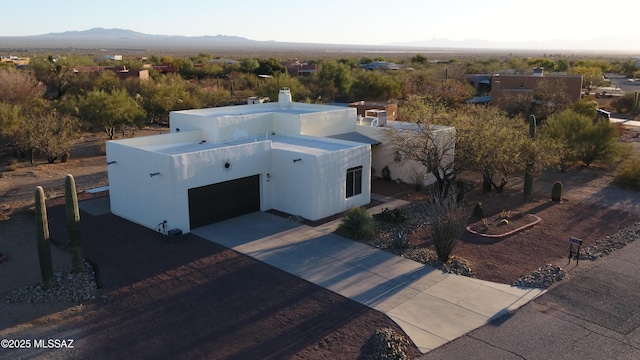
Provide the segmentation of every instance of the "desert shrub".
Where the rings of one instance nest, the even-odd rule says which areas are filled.
[[[623,97],[618,97],[611,101],[610,105],[619,113],[629,113],[632,111],[634,98],[634,92],[626,92]]]
[[[5,167],[6,171],[16,171],[18,168],[18,161],[15,159],[11,159]]]
[[[373,218],[376,220],[389,223],[397,224],[407,222],[408,218],[400,208],[395,208],[391,210],[385,207],[381,212],[373,215]]]
[[[418,191],[422,190],[423,186],[424,180],[426,173],[424,169],[416,166],[410,168],[408,173],[410,181],[414,186],[414,190]]]
[[[375,234],[375,226],[372,218],[363,207],[355,207],[347,211],[346,211],[340,225],[339,226],[336,231],[337,234],[350,238],[358,240],[363,239],[371,239]]]
[[[432,241],[434,244],[438,258],[441,262],[446,263],[455,249],[460,237],[463,233],[466,227],[466,216],[463,204],[456,201],[456,191],[450,191],[446,193],[442,192],[436,192],[429,210],[432,229]]]
[[[410,242],[408,238],[408,234],[407,230],[403,228],[399,228],[394,234],[392,241],[394,247],[401,250],[408,248],[410,246]]]
[[[640,190],[640,158],[632,158],[625,161],[620,167],[614,179],[615,183],[622,187]]]

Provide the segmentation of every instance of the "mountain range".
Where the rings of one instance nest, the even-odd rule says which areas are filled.
[[[540,42],[494,42],[482,40],[471,40],[455,41],[434,38],[426,41],[389,43],[380,45],[354,45],[301,43],[251,40],[243,37],[222,35],[192,37],[188,36],[147,34],[130,30],[118,29],[94,28],[82,31],[70,31],[27,36],[0,37],[0,49],[7,51],[13,49],[64,49],[68,48],[132,50],[179,50],[184,51],[193,50],[200,51],[208,49],[246,51],[308,51],[312,50],[335,51],[383,51],[424,52],[434,51],[439,52],[458,52],[471,49],[479,51],[522,51],[529,50],[544,51],[599,52],[640,53],[640,36],[603,37],[590,40],[575,41],[555,40]]]

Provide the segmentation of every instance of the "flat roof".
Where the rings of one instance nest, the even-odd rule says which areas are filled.
[[[269,103],[253,104],[230,106],[215,108],[196,109],[175,111],[171,113],[180,113],[205,117],[213,117],[236,116],[258,114],[276,113],[297,114],[303,114],[333,111],[344,111],[345,107],[319,104],[304,104],[292,102],[289,106],[284,107],[280,107],[278,102]]]
[[[217,143],[204,141],[195,141],[164,144],[159,144],[136,146],[135,147],[141,149],[171,156],[198,152],[238,145],[246,144],[255,142],[270,141],[272,149],[279,149],[293,151],[302,153],[318,155],[355,147],[363,146],[342,141],[320,138],[296,136],[276,135],[259,135],[261,136],[251,137]]]

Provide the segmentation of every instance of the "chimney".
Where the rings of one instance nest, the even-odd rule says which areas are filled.
[[[533,76],[536,77],[543,77],[543,68],[534,68],[533,71]]]
[[[290,89],[285,87],[284,87],[280,89],[278,99],[279,107],[283,108],[284,107],[289,107],[292,102],[292,98],[291,96]]]

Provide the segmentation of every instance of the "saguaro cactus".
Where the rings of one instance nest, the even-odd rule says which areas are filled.
[[[48,289],[52,286],[53,280],[53,272],[50,245],[50,239],[47,214],[45,200],[44,191],[42,187],[38,186],[35,193],[35,214],[36,220],[37,242],[38,253],[41,272],[44,288]]]
[[[531,199],[533,187],[533,176],[535,165],[535,155],[536,154],[532,153],[529,158],[525,167],[524,190],[524,200],[527,201]],[[530,136],[532,140],[535,140],[536,136],[537,125],[535,116],[531,115],[529,118],[529,126]]]
[[[73,272],[78,273],[82,271],[83,259],[82,255],[80,227],[80,219],[75,181],[72,175],[68,174],[65,179],[65,196],[66,208],[67,226],[69,241],[69,249],[72,259]]]

